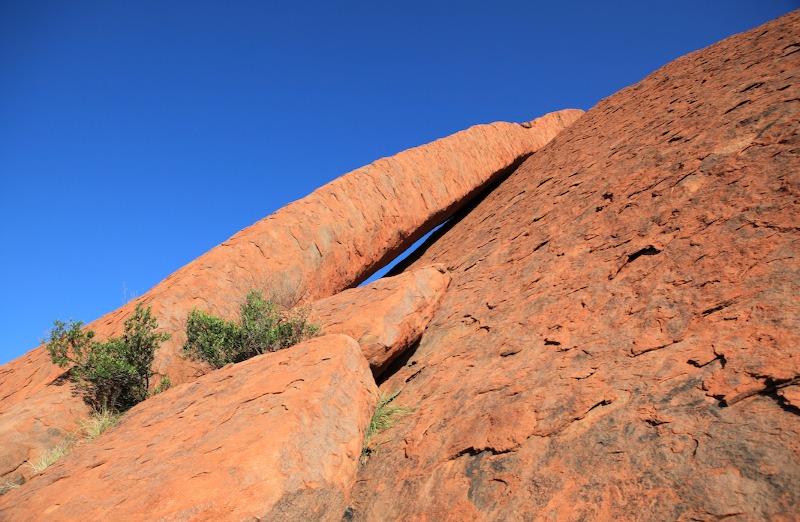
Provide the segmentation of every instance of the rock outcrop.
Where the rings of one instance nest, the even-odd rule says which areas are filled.
[[[800,11],[675,61],[637,84],[605,99],[533,157],[452,227],[431,239],[411,267],[440,263],[448,266],[453,281],[413,356],[382,388],[403,390],[400,400],[414,408],[360,472],[349,515],[354,520],[793,520],[800,518],[800,412],[797,393],[800,374],[800,122]]]
[[[564,110],[548,114],[523,125],[501,122],[477,126],[422,146],[404,151],[346,174],[234,235],[228,240],[172,274],[140,298],[90,324],[101,335],[121,334],[123,322],[139,301],[151,307],[162,328],[173,336],[158,354],[156,361],[158,372],[171,377],[175,383],[197,377],[196,368],[187,366],[181,357],[179,348],[185,340],[184,328],[187,315],[195,306],[229,319],[236,314],[246,294],[253,289],[262,290],[266,296],[287,306],[328,297],[358,284],[451,216],[520,161],[545,145],[584,113],[579,110]]]
[[[202,366],[188,362],[181,355],[186,317],[195,306],[226,318],[234,318],[246,293],[254,288],[287,305],[327,297],[357,284],[461,208],[467,202],[509,169],[514,163],[538,150],[583,113],[578,110],[566,110],[545,115],[527,124],[496,123],[481,125],[378,161],[343,176],[247,228],[174,273],[144,295],[88,325],[102,338],[122,334],[124,320],[130,316],[138,302],[150,307],[162,330],[172,335],[156,355],[156,371],[169,376],[173,383],[189,382],[208,370]],[[30,475],[23,464],[47,448],[53,446],[89,412],[59,368],[49,362],[42,346],[0,368],[0,480],[19,480]]]
[[[331,297],[315,302],[312,307],[313,322],[321,325],[321,334],[340,333],[356,338],[376,378],[396,359],[417,342],[436,311],[451,280],[442,266],[421,268],[392,277],[383,278],[363,287],[343,291]]]
[[[407,245],[454,208],[439,199],[462,185],[461,170],[496,173],[520,156],[508,152],[506,126],[481,128],[457,139],[464,147],[452,155],[445,139],[354,172],[257,224],[168,278],[144,299],[169,326],[179,319],[165,311],[195,305],[223,314],[251,287],[267,289],[269,274],[286,275],[288,301],[321,298],[314,306],[331,331],[345,332],[360,339],[334,334],[210,373],[135,407],[116,428],[0,499],[0,520],[91,518],[110,512],[132,518],[182,520],[257,517],[273,520],[797,520],[800,516],[800,224],[800,15],[800,11],[681,58],[600,103],[522,163],[490,192],[463,208],[398,269],[400,276],[336,295],[394,252],[385,245]],[[3,410],[0,416],[1,465],[13,467],[23,453],[4,444],[14,426],[24,426],[42,440],[48,424],[8,420],[7,410],[29,418],[64,394],[38,350],[0,370],[4,378],[30,381],[19,389],[0,382]],[[371,370],[410,412],[381,435],[381,442],[357,468],[359,439],[376,404]],[[413,165],[455,180],[445,187],[395,180],[393,173],[409,173]],[[262,262],[261,243],[292,249],[300,261]],[[548,129],[565,126],[571,111],[543,124]],[[119,311],[98,322],[97,329],[113,329]],[[337,209],[353,209],[355,194],[364,205],[345,218]],[[415,194],[414,202],[400,201],[401,186]],[[96,490],[91,499],[77,492],[88,483]],[[262,441],[268,451],[247,453]]]
[[[231,365],[163,393],[136,406],[119,423],[90,444],[80,448],[53,465],[28,484],[0,498],[0,520],[35,521],[126,519],[131,520],[301,520],[338,519],[346,506],[347,497],[355,479],[365,433],[377,401],[377,389],[365,359],[354,339],[343,335],[327,335],[279,352],[266,354],[235,365]]]

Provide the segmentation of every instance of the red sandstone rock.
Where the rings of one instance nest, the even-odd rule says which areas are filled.
[[[81,397],[77,395],[68,380],[61,378],[65,370],[52,364],[44,350],[39,349],[0,367],[0,455],[0,487],[4,483],[19,483],[32,476],[33,472],[27,463],[36,460],[44,452],[62,442],[67,434],[77,429],[80,419],[87,417],[88,410]]]
[[[338,520],[345,509],[348,492],[354,481],[366,429],[377,402],[377,391],[367,364],[356,342],[345,335],[329,335],[215,371],[190,384],[175,387],[135,407],[113,428],[45,470],[22,487],[0,497],[0,520],[241,520],[257,518],[264,520]]]
[[[150,307],[162,330],[172,335],[156,355],[155,368],[160,375],[168,375],[173,383],[189,382],[208,370],[203,366],[183,359],[181,347],[185,340],[185,319],[195,306],[227,318],[234,318],[247,292],[255,288],[287,304],[327,297],[366,279],[369,275],[451,215],[505,171],[511,164],[539,149],[582,114],[580,110],[566,110],[545,115],[525,125],[506,123],[481,125],[380,160],[345,175],[245,229],[165,279],[146,294],[88,325],[102,338],[122,333],[124,320],[132,314],[137,302]],[[45,448],[54,446],[64,433],[74,429],[76,420],[87,416],[88,410],[69,384],[58,386],[51,384],[64,371],[49,363],[42,347],[0,368],[0,480],[21,478],[24,463]]]
[[[335,296],[315,302],[313,306],[313,321],[322,325],[320,334],[335,333],[345,334],[357,340],[375,376],[379,376],[392,362],[418,340],[437,309],[451,279],[441,266],[424,268],[392,277],[380,279],[366,286],[341,292]]]
[[[531,158],[468,213],[463,211],[412,263],[411,268],[443,263],[453,279],[411,358],[381,386],[402,392],[398,399],[414,410],[386,434],[347,494],[346,485],[284,495],[282,504],[270,497],[258,513],[270,519],[321,518],[367,520],[795,520],[800,518],[800,417],[798,413],[800,307],[798,201],[800,194],[799,124],[800,11],[673,62],[637,84],[605,100]],[[155,438],[152,449],[134,435],[154,423],[164,432],[188,439],[191,458],[226,469],[186,425],[206,427],[211,421],[182,415],[156,416],[156,407],[171,411],[168,397],[193,397],[195,385],[184,385],[134,409],[122,425],[0,500],[0,518],[15,519],[29,505],[42,505],[64,485],[98,477],[98,467],[112,474],[151,453],[161,456],[148,466],[190,466],[171,440]],[[198,415],[221,408],[233,417],[255,406],[246,397],[263,369],[257,359],[247,379],[230,366],[197,381],[217,383],[217,396],[198,397]],[[145,502],[139,487],[160,494],[165,471],[121,491]],[[310,403],[319,408],[340,398],[309,384]],[[130,453],[116,468],[102,458],[104,454],[122,447]],[[296,503],[329,511],[310,515],[289,510]],[[247,490],[223,509],[235,510],[251,501]],[[197,516],[231,518],[213,505]],[[224,441],[246,439],[247,424]],[[129,509],[125,515],[153,518],[153,513]],[[222,397],[242,393],[242,397],[225,405]],[[177,502],[194,502],[191,489]],[[192,480],[217,480],[213,473]],[[219,263],[237,263],[221,255]],[[234,512],[233,519],[254,514]]]
[[[388,440],[360,471],[349,515],[358,520],[800,520],[800,418],[796,392],[800,366],[800,212],[800,40],[800,11],[672,62],[639,83],[604,100],[525,163],[467,215],[434,239],[412,267],[444,263],[452,276],[451,286],[408,363],[381,386],[388,390],[403,389],[400,399],[415,410],[392,430]]]

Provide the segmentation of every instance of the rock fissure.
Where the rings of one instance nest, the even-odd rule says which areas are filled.
[[[488,446],[479,448],[469,447],[459,451],[447,459],[445,460],[453,461],[465,456],[475,457],[485,453],[492,455],[500,455],[510,453],[514,451],[514,449],[505,449],[499,450]]]
[[[650,352],[661,350],[682,342],[682,340],[678,339],[664,344],[650,347],[638,348],[635,347],[631,349],[630,357],[637,357]]]
[[[720,407],[730,407],[744,400],[754,396],[759,395],[771,397],[784,406],[785,400],[777,394],[777,390],[796,384],[800,381],[800,375],[789,379],[777,380],[768,376],[761,376],[753,375],[754,378],[760,379],[764,382],[760,387],[743,392],[733,397],[719,397]],[[788,409],[786,410],[796,414],[800,414],[800,408],[787,404]]]
[[[608,279],[611,280],[615,278],[624,268],[642,256],[653,256],[661,253],[661,250],[651,245],[645,247],[630,254],[627,254],[624,261],[614,273],[608,275]]]

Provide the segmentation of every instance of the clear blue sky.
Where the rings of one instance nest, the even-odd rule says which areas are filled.
[[[131,294],[142,295],[163,278],[243,228],[340,175],[372,161],[483,122],[530,120],[547,112],[570,107],[585,109],[674,59],[800,7],[800,2],[772,0],[746,1],[599,2],[469,1],[341,2],[73,1],[4,0],[0,5],[0,265],[3,298],[0,302],[0,364],[33,349],[55,318],[91,321],[120,306]]]

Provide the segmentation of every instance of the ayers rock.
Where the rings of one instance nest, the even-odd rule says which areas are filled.
[[[350,172],[247,228],[165,279],[148,293],[88,325],[102,337],[122,334],[124,320],[132,314],[137,302],[151,307],[163,330],[172,335],[157,355],[156,370],[176,383],[188,382],[208,370],[181,358],[186,316],[195,306],[232,319],[249,289],[260,289],[268,296],[289,305],[331,296],[362,281],[454,213],[583,114],[580,110],[566,110],[548,114],[524,125],[501,123],[477,126],[417,148],[411,149]],[[37,458],[44,449],[55,446],[89,414],[86,406],[62,377],[64,370],[52,364],[42,346],[0,368],[0,479],[14,482],[31,475],[26,463]]]
[[[677,60],[584,113],[562,112],[523,126],[498,127],[539,135],[527,148],[509,150],[505,130],[473,141],[474,129],[354,171],[337,182],[374,180],[382,195],[364,190],[352,219],[310,213],[308,230],[330,230],[334,239],[297,233],[295,226],[319,197],[351,209],[354,201],[327,186],[244,231],[170,277],[141,299],[152,305],[166,329],[179,330],[168,309],[205,304],[227,315],[248,286],[288,280],[281,292],[318,310],[326,336],[194,378],[185,371],[181,384],[133,408],[118,425],[0,498],[0,520],[69,520],[112,516],[132,520],[654,520],[800,520],[800,127],[800,11],[796,12]],[[10,476],[59,434],[54,423],[80,411],[66,386],[51,383],[58,374],[39,349],[0,368],[2,472]],[[384,433],[368,459],[358,458],[358,443],[375,408],[376,385],[384,392],[402,391],[396,400],[413,411]],[[341,291],[359,282],[375,267],[451,214],[450,220],[388,278],[357,290]],[[406,209],[391,181],[405,172],[428,217],[404,219]],[[453,201],[433,196],[435,186],[474,166],[478,173]],[[292,241],[295,260],[259,258],[257,239]],[[326,273],[335,280],[317,295],[306,281]],[[229,274],[234,282],[222,287],[202,271]],[[97,331],[120,320],[120,310],[95,323]],[[160,363],[178,369],[175,346]],[[376,217],[393,205],[395,218]]]

